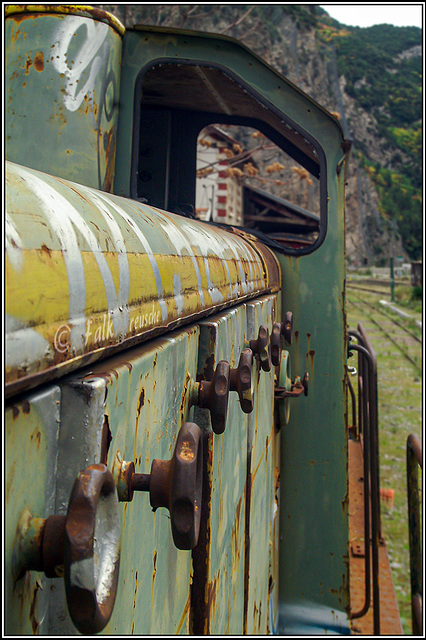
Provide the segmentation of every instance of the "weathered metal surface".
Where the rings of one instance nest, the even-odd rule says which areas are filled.
[[[53,385],[50,389],[37,392],[11,404],[5,410],[4,444],[5,448],[5,468],[4,503],[6,512],[4,534],[4,576],[5,632],[9,635],[26,634],[43,634],[46,628],[45,623],[49,615],[49,606],[48,595],[52,581],[38,571],[26,572],[18,579],[22,572],[14,564],[16,554],[19,532],[22,528],[22,515],[28,523],[33,515],[39,522],[55,513],[55,486],[57,473],[60,389]]]
[[[6,159],[96,188],[111,191],[113,187],[119,95],[121,53],[121,40],[124,30],[120,22],[102,11],[83,6],[49,5],[12,5],[6,9],[4,33],[6,44],[5,84],[6,106]]]
[[[39,382],[41,378],[61,374],[175,326],[279,286],[279,269],[270,251],[248,236],[236,235],[137,203],[8,163],[6,190],[6,311],[7,331],[6,394]]]
[[[33,630],[50,635],[72,635],[77,632],[70,618],[63,580],[47,580],[43,574],[30,572],[15,583],[10,578],[13,541],[21,513],[26,506],[33,515],[67,514],[71,491],[78,470],[103,458],[113,470],[116,458],[131,460],[137,473],[149,471],[153,460],[169,460],[176,445],[179,430],[192,412],[188,385],[189,377],[196,378],[199,330],[196,325],[187,330],[169,334],[167,338],[134,349],[62,381],[60,390],[54,387],[53,404],[57,420],[52,445],[56,447],[52,453],[44,436],[43,425],[52,423],[52,416],[46,413],[39,425],[27,401],[22,408],[16,404],[8,410],[8,467],[6,473],[8,488],[7,580],[8,628],[11,634],[29,633]],[[173,541],[168,511],[160,506],[153,513],[149,495],[137,493],[131,502],[119,504],[121,528],[120,580],[112,616],[103,633],[110,634],[132,632],[140,635],[189,632],[189,594],[191,578],[191,552],[178,550]],[[20,454],[32,461],[28,488],[18,488]],[[50,513],[43,508],[45,476],[51,473]],[[179,455],[192,456],[184,438],[179,447]],[[102,516],[98,524],[108,541],[111,537],[106,530],[108,523]],[[87,592],[77,608],[83,616],[88,605]],[[78,529],[79,516],[73,511],[74,530]],[[86,548],[90,561],[91,544]],[[27,450],[31,443],[36,451]],[[100,547],[95,543],[93,553]],[[118,524],[114,517],[110,524]],[[55,465],[51,470],[49,460]]]
[[[150,503],[154,511],[160,507],[165,507],[169,510],[174,543],[178,549],[186,550],[194,548],[198,541],[201,511],[202,479],[202,435],[198,426],[194,423],[185,422],[179,431],[175,448],[171,459],[166,461],[154,459],[151,466],[151,474],[135,474],[134,469],[134,463],[121,462],[115,466],[117,488],[122,500],[131,502],[135,491],[148,491],[150,495]],[[124,490],[120,487],[124,481],[125,485]]]
[[[291,413],[289,421],[282,433],[280,496],[280,633],[306,633],[313,621],[305,606],[318,618],[318,628],[325,632],[338,628],[342,634],[349,628],[349,590],[346,397],[345,370],[346,359],[344,211],[344,153],[341,136],[333,123],[323,120],[318,135],[327,158],[328,223],[326,236],[322,245],[309,256],[279,256],[286,290],[282,298],[282,318],[289,308],[294,316],[292,345],[288,347],[293,373],[300,374],[306,370],[309,375],[309,397],[291,401]]]
[[[204,430],[204,476],[202,514],[199,542],[193,553],[193,583],[191,593],[191,602],[193,618],[191,631],[195,634],[212,633],[242,634],[244,624],[244,559],[245,537],[245,510],[247,454],[247,414],[242,412],[237,394],[230,392],[225,430],[219,436],[212,432],[210,413],[207,409],[194,408],[194,419]],[[242,348],[247,346],[247,335],[245,305],[241,305],[223,314],[215,317],[210,321],[200,322],[200,344],[197,379],[211,380],[218,361],[227,361],[232,369],[237,367]]]
[[[235,393],[230,396],[226,427],[221,435],[212,434],[209,412],[199,408],[195,409],[195,419],[204,426],[204,479],[202,515],[199,544],[193,551],[194,570],[191,603],[193,614],[192,632],[196,634],[211,633],[235,634],[272,631],[277,611],[277,539],[274,535],[278,510],[277,495],[277,444],[274,431],[273,414],[273,372],[263,372],[257,359],[253,361],[252,372],[253,411],[245,414]],[[271,329],[275,311],[275,297],[271,297],[245,304],[201,324],[198,377],[211,379],[217,361],[224,359],[235,369],[242,353],[251,339],[255,339],[262,323]]]
[[[43,571],[48,578],[65,578],[68,609],[76,627],[81,633],[92,634],[101,631],[111,616],[118,584],[119,554],[119,525],[118,503],[114,479],[105,465],[92,465],[82,472],[76,480],[70,498],[67,515],[52,515],[45,519],[31,517],[29,510],[25,509],[18,523],[12,559],[12,577],[16,583],[29,571]]]
[[[108,467],[113,468],[117,456],[134,464],[136,474],[149,474],[154,459],[167,460],[172,457],[180,428],[191,416],[188,380],[190,375],[195,380],[198,346],[198,328],[194,326],[186,331],[172,333],[166,338],[135,348],[123,355],[98,364],[85,377],[77,376],[72,384],[83,386],[102,381],[104,388],[102,415],[98,419],[98,428],[107,420],[111,434],[108,456]],[[191,552],[177,549],[174,545],[168,510],[160,507],[153,513],[148,494],[137,492],[131,502],[120,503],[121,527],[120,584],[112,617],[105,630],[106,635],[127,632],[143,635],[187,632],[189,628],[189,595],[191,567]]]
[[[125,32],[125,27],[114,15],[90,5],[85,5],[41,4],[8,4],[5,8],[5,12],[6,18],[15,15],[15,20],[19,20],[19,14],[54,14],[56,13],[64,15],[80,16],[103,22],[114,28],[119,34],[123,36]]]
[[[279,591],[278,558],[279,536],[278,530],[279,514],[279,457],[280,441],[275,429],[274,414],[274,384],[275,372],[273,366],[270,371],[263,370],[262,363],[258,360],[255,372],[254,393],[254,408],[252,413],[248,415],[247,469],[246,493],[249,497],[246,516],[245,585],[245,623],[244,632],[250,635],[276,633],[278,626],[278,597]],[[260,326],[265,325],[270,336],[274,322],[280,319],[280,313],[277,297],[269,296],[246,304],[248,338],[252,338],[258,334]]]

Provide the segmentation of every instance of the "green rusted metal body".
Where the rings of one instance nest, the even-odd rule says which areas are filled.
[[[127,31],[107,13],[84,6],[9,6],[6,16],[6,247],[5,578],[6,634],[64,635],[87,629],[87,598],[95,592],[100,612],[113,591],[115,602],[110,617],[91,629],[107,634],[274,634],[349,633],[349,618],[344,231],[344,138],[337,120],[235,40],[205,34],[143,27]],[[318,178],[321,215],[318,239],[307,248],[280,247],[244,230],[212,225],[174,213],[191,200],[195,186],[193,140],[206,121],[257,125]],[[51,515],[66,518],[77,474],[97,464],[117,482],[117,496],[130,494],[124,470],[132,464],[144,489],[119,504],[120,523],[111,523],[101,494],[94,499],[104,527],[120,530],[119,569],[107,566],[119,551],[93,536],[78,561],[60,536],[55,542],[57,577],[48,576],[43,564],[51,551],[44,523]],[[170,461],[182,426],[193,422],[201,429],[202,502],[189,497],[177,515],[161,506],[152,512],[154,460]],[[264,326],[270,337],[289,309],[293,314],[293,340],[278,362],[265,369],[254,345]],[[217,382],[210,406],[201,394],[223,364],[240,375],[239,356],[252,349],[251,387],[252,405],[247,410],[226,376]],[[171,528],[192,515],[200,520],[197,544],[193,549],[176,548]],[[309,373],[309,395],[275,401],[275,387],[291,389],[291,378]],[[227,400],[223,432],[215,430],[214,414]],[[71,614],[70,593],[78,587],[82,613]],[[23,547],[39,558],[35,563],[22,552]]]

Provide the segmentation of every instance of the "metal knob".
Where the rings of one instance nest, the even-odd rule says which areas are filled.
[[[279,366],[280,362],[281,344],[281,323],[274,323],[271,336],[271,361],[274,366]]]
[[[151,474],[136,474],[134,463],[117,460],[114,472],[120,501],[131,501],[135,491],[148,491],[150,495],[150,504],[154,511],[160,507],[165,507],[170,511],[172,533],[175,546],[179,549],[187,550],[192,549],[197,545],[199,532],[201,512],[202,480],[202,432],[196,424],[187,422],[180,429],[172,458],[167,461],[154,459],[151,466]]]
[[[195,403],[201,408],[208,408],[211,415],[212,430],[217,434],[221,434],[225,431],[228,406],[230,383],[230,364],[226,361],[220,361],[215,370],[211,381],[202,381],[198,383],[198,396]]]
[[[293,316],[292,312],[287,312],[285,315],[285,320],[281,323],[274,323],[271,338],[271,361],[274,366],[279,366],[280,362],[281,340],[281,336],[283,336],[286,344],[291,346],[292,342],[292,334]]]
[[[249,344],[250,348],[254,354],[258,356],[262,370],[267,372],[271,370],[271,361],[269,341],[269,331],[265,325],[261,325],[258,332],[258,339],[250,340]]]
[[[115,600],[118,582],[120,547],[120,525],[117,495],[113,477],[104,464],[95,464],[81,472],[75,482],[70,498],[67,516],[54,515],[44,519],[32,517],[26,509],[19,520],[12,561],[12,572],[16,581],[28,570],[43,571],[48,578],[64,577],[69,614],[76,628],[83,634],[96,634],[105,627],[111,616]]]
[[[230,370],[230,390],[238,393],[241,408],[243,412],[248,413],[253,412],[253,392],[252,375],[253,353],[251,349],[246,348],[241,351],[238,367]]]

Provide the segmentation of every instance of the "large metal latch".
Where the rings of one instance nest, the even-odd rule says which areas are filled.
[[[113,472],[117,488],[119,501],[132,501],[135,491],[147,491],[150,495],[150,504],[154,511],[160,507],[165,507],[170,511],[171,526],[174,543],[177,548],[185,550],[192,549],[197,545],[200,525],[202,490],[202,436],[200,428],[194,423],[186,422],[179,431],[173,455],[169,461],[153,459],[150,474],[143,474],[135,473],[135,466],[133,462],[126,462],[117,454],[114,465]]]
[[[120,522],[116,489],[112,475],[104,464],[94,464],[81,472],[76,480],[70,497],[67,515],[52,515],[46,519],[33,517],[28,509],[24,510],[19,520],[15,537],[12,558],[12,572],[15,582],[29,570],[43,571],[48,578],[64,577],[69,614],[76,628],[83,634],[96,634],[105,627],[111,616],[115,600],[118,582],[120,547]]]
[[[309,373],[305,373],[305,374],[302,380],[300,376],[296,376],[294,382],[291,382],[290,389],[286,387],[275,387],[275,399],[280,400],[286,398],[294,397],[298,397],[303,394],[307,397],[308,393]]]
[[[268,372],[271,370],[271,350],[269,338],[269,331],[267,327],[261,324],[258,331],[258,335],[257,339],[250,340],[249,343],[250,348],[254,355],[258,357],[261,367],[263,371]]]
[[[238,393],[239,400],[242,411],[246,413],[253,411],[253,399],[254,393],[252,379],[253,354],[251,349],[245,348],[241,352],[237,368],[231,369],[229,363],[224,360],[218,362],[211,381],[204,380],[197,382],[192,381],[190,404],[209,409],[211,417],[212,431],[217,434],[223,434],[226,425],[229,397],[229,392],[234,391]]]
[[[280,354],[280,364],[278,374],[277,385],[274,390],[274,394],[275,404],[278,411],[279,425],[285,425],[288,423],[290,414],[290,407],[289,398],[297,398],[303,395],[308,396],[309,374],[305,373],[303,377],[297,376],[292,382],[290,371],[290,357],[288,351],[282,350]]]

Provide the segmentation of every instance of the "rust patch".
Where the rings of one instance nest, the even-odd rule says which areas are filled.
[[[34,67],[38,72],[42,72],[44,69],[44,57],[42,52],[38,51],[37,51],[33,61]]]
[[[210,619],[209,611],[210,595],[210,585],[208,585],[211,541],[211,509],[212,485],[213,439],[213,433],[204,433],[203,438],[203,481],[200,526],[198,544],[192,551],[193,573],[193,579],[190,588],[191,607],[190,618],[190,634],[195,635],[205,635],[210,633],[209,623]]]
[[[307,352],[306,357],[306,365],[308,368],[309,364],[309,360],[310,362],[310,366],[311,372],[313,371],[314,363],[315,350],[311,349]]]
[[[51,250],[44,244],[41,245],[41,250],[42,254],[46,254],[50,259],[51,257]]]
[[[22,403],[22,409],[25,414],[29,414],[31,409],[30,404],[27,400],[24,400]]]
[[[104,414],[104,419],[103,427],[102,431],[101,446],[100,463],[107,465],[107,462],[109,447],[112,440],[112,436],[111,431],[109,425],[109,420],[108,415]]]
[[[175,634],[176,635],[180,634],[181,630],[183,626],[190,607],[190,597],[189,595],[186,603],[180,620],[177,627]]]
[[[142,388],[140,393],[139,398],[137,410],[137,414],[139,417],[141,409],[144,405],[145,399],[145,392],[144,388]]]
[[[153,556],[153,565],[152,584],[152,589],[154,586],[154,582],[156,575],[156,571],[157,571],[156,567],[157,563],[157,552],[155,549]]]
[[[25,67],[26,71],[25,70],[25,75],[28,75],[29,71],[29,70],[32,65],[33,64],[31,59],[30,56],[27,56],[27,59],[25,63]]]
[[[36,610],[38,595],[38,590],[41,588],[38,582],[36,580],[36,585],[31,602],[30,612],[29,617],[31,622],[32,630],[34,635],[38,635],[39,622],[36,618]]]
[[[250,526],[251,504],[252,483],[254,478],[252,476],[251,470],[252,452],[250,448],[247,457],[247,465],[245,487],[245,510],[244,533],[244,572],[243,576],[244,588],[243,617],[243,634],[247,635],[248,600],[249,598],[249,584],[250,562]]]
[[[217,574],[213,581],[209,581],[208,586],[208,603],[209,621],[211,617],[211,612],[215,610],[216,605],[217,587],[218,580],[219,574]]]
[[[19,408],[14,405],[12,407],[12,413],[13,419],[16,419],[20,413]]]
[[[41,434],[37,427],[32,434],[31,433],[30,440],[32,441],[34,440],[36,444],[37,448],[40,448],[41,438]]]

